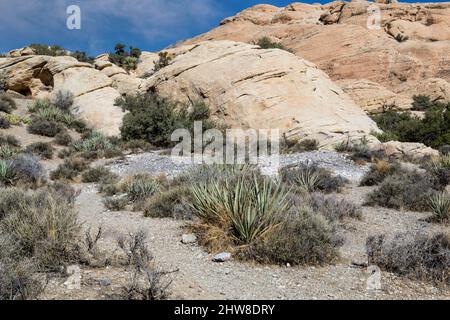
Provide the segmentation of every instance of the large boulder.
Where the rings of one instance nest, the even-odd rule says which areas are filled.
[[[161,96],[184,102],[195,101],[203,101],[210,107],[213,117],[231,127],[266,129],[278,128],[288,136],[317,139],[323,148],[332,148],[338,142],[351,137],[370,136],[371,130],[377,130],[376,124],[354,103],[350,97],[323,72],[313,64],[286,51],[277,49],[262,50],[258,46],[228,41],[210,41],[191,46],[180,47],[176,49],[176,56],[169,66],[162,69],[146,80],[141,88],[143,92],[148,91],[156,92]]]
[[[72,92],[75,96],[74,107],[75,113],[85,120],[97,130],[109,135],[120,135],[120,126],[124,114],[120,107],[114,106],[115,99],[120,96],[120,92],[112,87],[117,81],[112,79],[101,70],[97,70],[90,64],[79,62],[75,58],[67,56],[52,57],[48,56],[25,55],[20,57],[0,59],[0,72],[6,72],[8,89],[26,96],[37,98],[49,98],[59,90]],[[140,85],[136,83],[135,90]]]
[[[232,17],[226,19],[216,28],[204,34],[184,42],[183,45],[199,43],[206,40],[230,40],[249,43],[254,43],[262,37],[266,36],[282,44],[303,58],[314,63],[335,81],[346,80],[370,81],[379,85],[380,97],[372,96],[375,101],[362,106],[371,109],[379,109],[379,103],[375,100],[385,100],[389,91],[396,94],[400,93],[409,97],[417,93],[415,89],[417,84],[431,78],[439,78],[450,82],[450,10],[450,3],[386,3],[391,1],[380,1],[376,4],[362,0],[349,2],[337,1],[322,5],[318,4],[312,5],[296,3],[282,8],[269,5],[258,5],[243,11]],[[356,88],[356,93],[352,94],[350,89],[346,91],[353,96],[358,96],[362,89]],[[379,25],[370,23],[376,22],[379,13]],[[377,93],[370,89],[371,95]]]

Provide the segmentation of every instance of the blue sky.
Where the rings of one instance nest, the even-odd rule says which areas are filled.
[[[147,51],[157,51],[180,40],[189,38],[207,31],[218,25],[221,20],[255,4],[262,3],[284,6],[295,1],[277,0],[0,0],[0,10],[1,14],[0,25],[0,52],[4,52],[33,43],[59,44],[69,50],[81,50],[93,55],[105,52],[111,51],[115,43],[120,42],[137,47]],[[66,26],[66,8],[70,5],[78,5],[81,9],[81,30],[68,30]],[[317,1],[302,1],[318,3]],[[330,1],[320,1],[325,3]]]

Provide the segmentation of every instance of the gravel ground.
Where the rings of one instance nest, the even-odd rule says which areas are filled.
[[[293,154],[280,155],[278,166],[270,166],[270,159],[262,159],[259,165],[263,173],[272,175],[280,168],[291,165],[303,163],[314,163],[324,168],[332,170],[335,174],[346,178],[354,182],[359,181],[368,169],[368,166],[355,166],[354,162],[347,158],[345,155],[334,152],[319,151]],[[113,171],[123,176],[131,175],[136,173],[145,172],[155,175],[164,174],[170,178],[194,166],[192,163],[184,163],[173,159],[169,156],[165,156],[154,152],[127,156],[124,160],[117,161],[110,167]]]
[[[191,299],[450,299],[450,290],[435,287],[428,283],[408,280],[385,272],[381,274],[382,291],[377,292],[367,291],[367,282],[370,275],[366,268],[353,267],[352,262],[365,262],[364,244],[368,235],[380,232],[391,233],[410,230],[433,230],[440,227],[421,221],[427,214],[406,212],[376,208],[363,208],[363,220],[350,220],[345,223],[346,242],[341,251],[342,258],[337,264],[323,267],[288,267],[268,266],[232,261],[224,263],[211,262],[212,256],[196,245],[185,245],[180,242],[186,222],[169,219],[157,219],[143,218],[141,213],[123,212],[108,212],[103,206],[101,198],[93,185],[81,185],[82,192],[77,201],[77,206],[80,211],[80,218],[85,228],[103,226],[105,233],[99,244],[101,248],[111,252],[115,250],[115,240],[119,235],[143,229],[148,233],[150,248],[159,266],[165,270],[180,269],[174,277],[172,298]],[[62,284],[66,279],[51,280],[42,298],[95,299],[104,298],[127,282],[130,276],[124,269],[112,267],[102,269],[82,268],[82,288],[78,290],[68,290]],[[365,188],[349,188],[345,196],[358,202],[371,189]],[[111,279],[111,285],[106,288],[99,285],[101,279]]]

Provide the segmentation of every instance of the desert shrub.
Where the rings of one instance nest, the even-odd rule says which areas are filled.
[[[368,238],[366,246],[369,262],[376,265],[385,270],[413,278],[424,280],[430,280],[450,284],[450,279],[448,271],[450,264],[450,240],[449,236],[442,233],[438,233],[430,235],[424,234],[402,233],[404,234],[397,234],[393,239],[389,240],[383,235],[373,236]]]
[[[2,118],[9,122],[10,125],[13,126],[18,126],[22,124],[26,124],[27,125],[31,123],[31,119],[30,119],[26,117],[15,114],[4,114]]]
[[[156,149],[155,148],[151,143],[150,143],[146,141],[141,139],[142,140],[134,140],[122,141],[119,147],[123,150],[129,150],[133,152],[133,153],[142,152],[148,152]]]
[[[32,121],[32,122],[28,127],[28,131],[33,134],[45,136],[50,137],[54,137],[59,133],[60,133],[66,129],[59,123],[53,121],[49,121],[37,118]]]
[[[417,111],[425,111],[434,105],[434,104],[433,100],[432,102],[429,96],[421,95],[414,95],[413,97],[412,110]]]
[[[449,221],[450,219],[450,198],[448,194],[446,193],[439,193],[432,196],[431,197],[429,201],[429,206],[433,214],[432,219],[433,220],[438,222]]]
[[[374,121],[378,124],[379,128],[388,133],[396,136],[398,141],[405,142],[419,142],[431,147],[436,148],[450,143],[450,122],[447,120],[450,119],[450,103],[424,101],[423,95],[420,100],[416,97],[415,103],[416,107],[425,108],[425,115],[423,119],[417,117],[407,112],[398,112],[391,110],[373,116]]]
[[[70,113],[72,105],[73,105],[74,101],[74,96],[71,92],[59,90],[54,97],[52,101],[53,105],[58,109],[66,113]]]
[[[41,158],[48,159],[52,159],[53,157],[53,147],[48,143],[38,142],[27,146],[26,149],[27,152],[32,153],[41,157]]]
[[[70,55],[76,59],[80,62],[83,62],[93,64],[95,60],[95,58],[90,56],[85,52],[83,51],[79,51],[77,50],[70,54]]]
[[[33,259],[23,259],[20,261],[14,261],[7,257],[2,257],[0,254],[0,300],[27,300],[36,299],[42,291],[44,287],[43,282],[37,273],[39,269]],[[0,244],[0,249],[3,250],[3,245]]]
[[[338,248],[342,245],[342,240],[337,233],[335,228],[329,221],[319,214],[314,214],[305,209],[298,209],[288,213],[288,217],[282,224],[272,231],[268,232],[267,236],[260,238],[245,251],[244,255],[247,257],[262,263],[290,264],[295,265],[321,265],[335,261],[339,256]]]
[[[422,174],[416,171],[409,171],[407,170],[387,177],[380,185],[377,189],[368,194],[366,200],[366,204],[371,206],[376,205],[389,208],[400,209],[404,209],[416,211],[424,211],[428,209],[428,199],[435,191],[433,188],[433,182],[430,176],[426,174]]]
[[[61,146],[69,146],[73,141],[72,137],[71,136],[68,132],[59,132],[55,137],[54,142],[57,144]]]
[[[331,221],[338,221],[347,218],[355,218],[360,219],[362,216],[362,212],[360,207],[344,199],[337,199],[334,195],[328,196],[321,193],[312,193],[309,198],[308,204],[315,213],[319,213]]]
[[[79,195],[81,191],[75,189],[69,184],[57,181],[46,185],[46,188],[43,190],[47,190],[47,192],[52,193],[55,197],[59,197],[60,198],[64,201],[69,203],[73,205],[74,204],[76,199]]]
[[[6,91],[8,89],[7,78],[6,71],[2,70],[4,71],[0,71],[0,93]]]
[[[77,152],[81,152],[83,157],[92,159],[101,158],[110,158],[122,155],[120,148],[115,144],[106,136],[98,132],[94,132],[87,137],[87,138],[77,141],[72,145],[73,149]]]
[[[168,217],[173,218],[190,219],[192,216],[192,212],[188,204],[188,200],[190,199],[190,193],[188,188],[184,186],[180,186],[176,187],[172,187],[167,190],[162,191],[157,193],[146,202],[144,208],[144,217],[163,218]]]
[[[7,113],[11,113],[13,110],[17,108],[14,99],[12,98],[8,95],[4,93],[0,93],[0,111]]]
[[[167,276],[179,270],[169,271],[165,271],[157,270],[153,257],[147,246],[147,236],[145,232],[141,230],[126,237],[121,236],[118,240],[119,246],[128,258],[128,264],[133,270],[131,278],[127,285],[122,288],[122,293],[121,298],[129,300],[166,300],[171,294],[169,288],[172,282]]]
[[[59,56],[69,55],[65,49],[58,45],[51,45],[41,44],[33,43],[35,44],[30,44],[29,47],[33,50],[36,55]]]
[[[66,262],[73,261],[76,254],[76,241],[80,227],[77,221],[77,213],[73,206],[66,202],[62,201],[61,197],[56,196],[46,191],[37,191],[29,193],[22,191],[22,196],[17,198],[19,202],[10,208],[9,212],[3,218],[0,222],[0,234],[7,235],[9,240],[16,246],[16,255],[27,258],[35,258],[40,267],[47,269],[54,270]],[[7,190],[3,192],[11,192],[16,193],[15,197],[17,197],[17,190]]]
[[[214,126],[209,120],[209,109],[202,103],[194,103],[190,108],[186,105],[178,106],[174,103],[162,99],[152,94],[146,94],[144,95],[128,96],[120,98],[116,101],[116,105],[121,106],[123,110],[130,111],[124,117],[121,132],[122,137],[125,141],[138,139],[148,141],[158,147],[170,147],[176,145],[171,139],[172,134],[176,129],[183,128],[193,132],[194,121],[203,121],[203,130],[208,130]]]
[[[87,169],[89,165],[87,161],[81,158],[69,158],[64,161],[64,163],[60,164],[55,171],[51,172],[50,177],[53,180],[60,180],[58,179],[67,180],[73,180],[77,178],[81,172]]]
[[[54,97],[54,102],[58,104],[57,106],[48,100],[36,100],[33,105],[29,109],[29,111],[34,114],[34,120],[44,120],[61,124],[73,129],[80,133],[85,133],[88,129],[87,125],[82,119],[77,119],[74,115],[70,113],[70,107],[69,105],[73,103],[70,92],[60,92]]]
[[[0,129],[9,129],[11,127],[11,123],[6,119],[2,117],[0,117]]]
[[[272,41],[270,38],[266,37],[262,37],[255,43],[262,49],[279,49],[287,51],[293,53],[292,49],[290,49],[286,47],[281,43]]]
[[[44,173],[45,175],[44,169],[39,160],[39,158],[32,154],[27,153],[23,153],[18,155],[12,160],[12,165],[17,175],[16,178],[23,182],[30,182],[28,183],[36,184],[44,180]]]
[[[147,174],[136,174],[129,179],[125,184],[124,189],[128,196],[131,201],[135,201],[144,200],[152,196],[159,190],[160,186],[158,182],[154,178]]]
[[[0,159],[7,160],[7,159],[11,159],[18,153],[20,149],[16,147],[13,147],[9,145],[5,144],[6,145],[0,145]]]
[[[434,181],[434,187],[439,190],[444,190],[446,186],[450,184],[450,156],[444,155],[437,159],[434,159],[430,161],[423,166],[432,177]]]
[[[172,60],[174,58],[167,52],[161,52],[157,55],[159,55],[159,59],[155,63],[153,71],[156,72],[168,66]]]
[[[104,205],[108,210],[113,211],[122,211],[125,209],[129,202],[127,197],[107,197],[103,202]]]
[[[250,175],[239,175],[217,182],[212,182],[209,184],[196,184],[191,187],[192,197],[192,201],[191,206],[193,213],[207,223],[218,226],[229,226],[231,232],[231,236],[239,243],[244,244],[248,244],[260,237],[273,228],[279,223],[279,217],[276,213],[285,211],[289,208],[289,203],[287,199],[287,191],[284,186],[263,178],[255,174]]]
[[[126,50],[126,45],[119,43],[115,46],[115,53],[109,53],[109,61],[123,68],[128,71],[136,69],[137,64],[139,60],[141,54],[141,50],[137,48],[130,47],[129,51]]]
[[[118,176],[112,172],[107,168],[103,166],[97,166],[97,167],[86,170],[82,175],[82,182],[87,183],[94,183],[102,181],[107,181],[114,180]]]
[[[15,137],[11,135],[4,135],[0,134],[0,145],[8,145],[12,147],[16,147],[20,148],[21,146],[21,144],[19,140]]]
[[[371,165],[370,169],[363,177],[360,183],[361,186],[372,186],[377,185],[384,181],[385,178],[396,173],[400,173],[400,172],[404,171],[399,163],[390,163],[384,160],[379,160]]]
[[[319,142],[317,140],[313,139],[307,139],[300,141],[297,139],[288,139],[284,137],[281,144],[280,149],[282,153],[292,153],[307,152],[314,151],[318,150],[319,146]]]
[[[328,193],[333,192],[340,192],[348,181],[340,176],[333,176],[329,170],[321,168],[314,164],[310,165],[301,164],[293,168],[283,168],[280,172],[282,181],[288,184],[299,188],[308,192],[321,191]]]
[[[0,160],[0,186],[11,185],[16,177],[17,174],[12,164],[12,161],[8,160]]]

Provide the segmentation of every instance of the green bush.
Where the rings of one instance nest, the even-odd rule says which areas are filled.
[[[126,51],[126,45],[119,43],[115,47],[115,53],[109,53],[109,61],[123,68],[128,71],[136,69],[139,58],[141,54],[141,50],[137,48],[130,47],[130,51]]]
[[[53,147],[48,143],[38,142],[30,145],[26,147],[26,151],[34,154],[39,156],[44,159],[52,159],[53,157]]]
[[[153,70],[155,73],[164,68],[168,66],[171,62],[173,58],[168,52],[160,52],[159,54],[159,58],[156,62]]]
[[[97,166],[97,167],[86,170],[82,175],[82,182],[87,183],[97,183],[103,181],[109,181],[118,179],[118,176],[112,172],[107,168],[103,166]]]
[[[77,213],[72,204],[65,202],[62,198],[47,191],[38,191],[30,193],[15,190],[6,190],[1,193],[0,197],[10,197],[9,193],[12,192],[17,202],[10,207],[7,213],[0,221],[0,234],[7,236],[11,243],[15,245],[17,250],[15,254],[21,257],[34,258],[42,268],[55,270],[64,263],[73,261],[76,254],[76,242],[80,227],[77,221]]]
[[[0,112],[10,113],[17,108],[14,99],[5,93],[0,93]]]
[[[50,174],[50,178],[53,180],[60,180],[58,179],[67,180],[72,180],[76,179],[79,175],[81,173],[89,167],[88,162],[81,158],[69,158],[64,161],[64,163],[59,165],[57,169]]]
[[[360,186],[372,186],[377,185],[384,181],[385,178],[396,173],[400,174],[404,170],[399,163],[390,163],[386,161],[382,160],[378,160],[378,161],[371,165],[370,169],[363,177],[360,183]]]
[[[373,206],[377,205],[383,207],[398,209],[405,209],[415,211],[426,211],[428,208],[428,203],[430,196],[434,194],[433,183],[432,178],[426,174],[422,174],[416,171],[403,171],[387,177],[380,185],[377,189],[367,195],[366,204]]]
[[[307,139],[300,141],[297,139],[288,139],[284,137],[281,144],[280,149],[282,153],[294,153],[307,152],[314,151],[318,150],[319,146],[319,142],[317,140],[313,139]]]
[[[71,92],[59,90],[56,94],[52,102],[55,107],[63,112],[67,113],[71,113],[71,108],[74,102],[74,96]]]
[[[61,146],[69,146],[73,141],[72,137],[71,136],[68,132],[59,132],[55,137],[54,142],[57,144]]]
[[[77,152],[81,152],[83,157],[92,159],[103,158],[110,158],[122,155],[122,153],[119,147],[111,141],[111,139],[104,135],[98,132],[94,132],[87,137],[87,138],[77,141],[72,145],[73,149]]]
[[[434,103],[435,102],[431,101],[430,97],[423,95],[414,95],[413,97],[412,110],[417,111],[425,111],[434,105]]]
[[[179,186],[177,187],[172,187],[157,193],[146,202],[144,208],[144,216],[154,218],[167,218],[190,219],[192,216],[192,211],[188,205],[191,195],[189,189],[185,186]]]
[[[425,101],[423,95],[420,99],[416,97],[414,104],[417,108],[425,108],[425,117],[421,119],[407,112],[398,112],[390,110],[372,117],[377,124],[386,134],[397,138],[398,141],[405,142],[418,142],[434,148],[438,148],[443,145],[450,144],[450,111],[450,103],[433,102]]]
[[[0,117],[0,129],[9,129],[11,127],[11,123],[6,119],[2,117]]]
[[[0,71],[0,93],[6,91],[7,91],[8,87],[7,82],[7,78],[6,71],[2,70],[4,71]]]
[[[289,213],[286,219],[280,226],[268,233],[266,237],[262,237],[252,244],[244,254],[247,257],[262,263],[273,263],[285,265],[288,263],[292,265],[321,265],[335,261],[339,256],[339,248],[342,244],[342,239],[338,236],[334,227],[329,221],[319,214],[314,214],[305,209],[300,209]]]
[[[15,137],[11,135],[4,135],[0,134],[0,145],[8,145],[12,147],[15,147],[20,148],[21,146],[21,144],[19,140]]]
[[[54,137],[65,130],[64,126],[63,126],[59,123],[53,121],[49,121],[42,119],[37,118],[33,120],[31,124],[28,127],[28,132],[32,133],[33,134],[45,136],[50,137]]]
[[[319,168],[316,164],[309,165],[301,164],[293,168],[283,168],[280,172],[282,181],[290,185],[301,189],[308,192],[321,191],[328,193],[335,192],[340,192],[344,186],[349,182],[345,179],[338,176],[333,176],[330,171],[323,168]]]
[[[122,137],[125,141],[138,139],[147,141],[158,147],[171,147],[175,145],[171,140],[171,135],[176,129],[183,128],[193,132],[194,121],[203,121],[203,130],[208,130],[214,126],[209,120],[209,110],[203,103],[194,103],[190,109],[187,105],[178,106],[173,103],[151,94],[128,96],[120,98],[116,101],[116,105],[120,106],[125,111],[130,111],[124,117],[121,132]]]
[[[270,40],[270,38],[266,37],[262,37],[255,43],[262,49],[279,49],[287,51],[291,53],[293,53],[293,50],[286,47],[281,43]]]
[[[430,235],[426,234],[405,233],[403,234],[397,234],[393,239],[389,240],[383,235],[369,237],[367,241],[366,247],[369,263],[374,264],[387,271],[396,273],[400,275],[422,280],[430,280],[450,285],[450,279],[449,271],[450,261],[450,240],[449,236],[442,233],[438,233]]]

